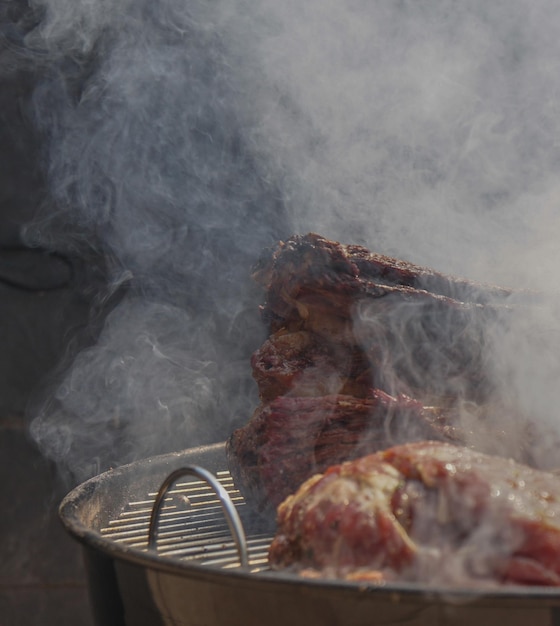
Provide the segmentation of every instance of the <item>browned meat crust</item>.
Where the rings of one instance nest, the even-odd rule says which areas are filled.
[[[283,395],[312,396],[339,394],[363,397],[370,391],[373,376],[369,360],[363,351],[356,346],[330,342],[313,332],[302,330],[293,332],[282,330],[270,336],[252,356],[251,363],[254,377],[257,383],[262,401],[266,402]]]
[[[487,581],[560,586],[560,490],[557,477],[499,457],[485,455],[466,448],[433,441],[402,445],[330,468],[325,474],[313,476],[279,506],[278,513],[278,531],[270,549],[270,563],[277,568],[294,567],[299,570],[310,568],[324,575],[369,579],[394,579],[451,584]]]
[[[251,363],[262,402],[246,425],[233,433],[227,446],[230,467],[244,493],[263,510],[270,510],[312,473],[324,470],[328,465],[403,442],[427,438],[464,442],[464,428],[456,418],[458,403],[484,404],[492,394],[492,385],[485,366],[485,329],[507,316],[510,291],[447,276],[422,267],[370,252],[361,246],[345,246],[313,234],[292,237],[269,251],[256,268],[254,278],[265,290],[264,317],[271,335],[253,355]]]
[[[340,244],[312,233],[303,236],[293,236],[263,256],[252,277],[267,291],[267,301],[263,309],[273,324],[287,325],[295,317],[305,318],[305,305],[300,304],[300,299],[306,297],[308,293],[322,295],[342,317],[350,317],[353,301],[359,297],[377,298],[393,293],[397,293],[459,306],[466,303],[470,308],[474,305],[495,305],[513,294],[510,290],[445,275],[423,267],[390,257],[373,253],[361,246]]]
[[[374,254],[359,246],[345,246],[313,234],[296,236],[280,244],[261,262],[253,277],[265,288],[266,300],[261,311],[273,335],[304,330],[316,336],[315,345],[320,342],[332,353],[342,346],[354,352],[363,351],[362,360],[369,362],[370,387],[380,388],[392,394],[404,393],[419,398],[434,396],[458,396],[482,402],[490,391],[483,367],[485,340],[484,330],[496,323],[507,310],[507,298],[512,295],[510,291],[451,277],[389,257]],[[273,371],[270,367],[265,376],[256,375],[260,386]],[[312,346],[307,354],[319,354],[320,350]],[[266,390],[262,397],[270,399]]]
[[[237,483],[243,487],[246,496],[262,511],[273,512],[278,504],[306,479],[336,463],[385,448],[395,443],[428,438],[458,441],[460,435],[451,424],[452,420],[445,410],[433,407],[424,407],[421,403],[406,397],[394,398],[379,390],[372,390],[367,398],[338,395],[315,397],[280,397],[259,407],[246,427],[236,430],[227,442],[227,452],[232,473]]]

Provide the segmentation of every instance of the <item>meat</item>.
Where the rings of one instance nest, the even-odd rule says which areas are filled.
[[[464,406],[479,417],[492,398],[492,379],[486,367],[486,329],[504,321],[513,295],[510,291],[444,275],[409,263],[373,253],[360,246],[339,244],[314,234],[293,237],[267,252],[254,271],[254,280],[264,288],[265,301],[261,308],[270,336],[252,356],[251,364],[262,402],[248,422],[233,433],[226,445],[230,468],[243,492],[260,510],[269,511],[314,473],[336,463],[400,443],[428,438],[458,443],[465,442]]]
[[[484,371],[485,328],[500,321],[512,292],[496,287],[484,286],[462,279],[453,278],[403,261],[372,253],[360,246],[345,246],[313,234],[293,237],[280,244],[261,261],[253,276],[265,291],[266,301],[261,310],[272,334],[305,331],[316,337],[314,344],[321,343],[332,351],[363,352],[363,359],[369,363],[369,386],[380,388],[391,394],[403,393],[427,401],[432,397],[465,397],[481,403],[491,392]]]
[[[398,259],[374,253],[361,246],[341,244],[312,233],[302,236],[294,236],[278,244],[275,249],[266,251],[255,269],[254,276],[256,281],[270,292],[267,307],[278,313],[282,309],[275,309],[279,302],[288,300],[287,294],[293,294],[306,285],[315,285],[316,289],[334,288],[342,297],[345,293],[365,291],[373,285],[411,288],[458,301],[485,304],[511,295],[511,291],[500,287],[485,285],[464,279],[450,276]]]
[[[404,397],[394,398],[379,390],[372,390],[368,398],[359,398],[343,395],[332,395],[316,397],[282,396],[259,407],[246,427],[236,430],[226,443],[232,475],[248,499],[261,511],[275,513],[276,506],[305,480],[315,473],[325,470],[330,465],[364,454],[382,449],[399,440],[416,440],[428,438],[456,441],[459,437],[445,411],[435,407],[425,407],[417,401]]]
[[[371,387],[372,376],[371,365],[367,357],[359,347],[326,341],[317,334],[303,330],[293,332],[281,330],[269,337],[253,355],[251,361],[253,375],[258,385],[261,399],[266,402],[282,395],[317,396],[336,394],[350,395],[362,398],[367,395]]]
[[[269,560],[273,569],[293,568],[307,574],[369,580],[401,580],[443,584],[494,582],[560,586],[560,489],[557,476],[502,458],[484,454],[443,442],[424,441],[402,445],[329,468],[324,474],[314,475],[280,505],[278,511],[278,531],[270,547]]]

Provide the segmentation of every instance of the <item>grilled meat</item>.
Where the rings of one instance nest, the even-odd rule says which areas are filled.
[[[267,253],[254,272],[254,279],[264,288],[266,303],[261,307],[271,335],[252,356],[251,364],[262,402],[247,424],[233,433],[227,446],[230,468],[244,494],[263,510],[269,511],[308,477],[330,465],[400,443],[427,438],[466,443],[465,422],[460,416],[466,403],[471,407],[487,406],[493,390],[486,366],[486,329],[503,321],[512,295],[510,291],[454,278],[409,263],[373,253],[360,246],[345,246],[313,234],[292,237]]]
[[[314,284],[325,289],[332,287],[337,291],[352,293],[368,289],[371,285],[400,286],[424,291],[460,302],[469,302],[479,304],[491,304],[512,294],[510,290],[447,275],[398,259],[374,253],[364,247],[356,245],[344,245],[312,233],[302,236],[294,236],[278,244],[275,249],[266,251],[254,271],[254,279],[270,293],[267,305],[274,313],[276,302],[285,300],[303,286]]]
[[[278,510],[278,532],[270,548],[270,564],[275,568],[310,569],[314,574],[361,579],[393,579],[439,583],[493,582],[560,586],[560,493],[557,476],[532,469],[507,459],[487,455],[443,442],[425,441],[399,446],[329,468],[325,473],[313,476],[281,504]]]
[[[317,396],[339,394],[364,397],[369,393],[373,376],[369,359],[359,347],[325,341],[317,334],[303,330],[293,332],[280,331],[270,336],[252,356],[251,363],[254,377],[258,385],[261,399],[265,402],[284,395],[301,396]]]
[[[272,334],[303,331],[312,332],[330,352],[340,351],[340,346],[362,353],[369,364],[370,387],[381,388],[391,394],[403,393],[420,399],[431,396],[465,397],[477,402],[485,400],[491,392],[484,370],[485,329],[500,321],[507,308],[510,291],[447,276],[403,261],[372,253],[360,246],[345,246],[313,234],[296,236],[282,242],[260,264],[253,277],[265,289],[266,299],[262,312]],[[257,374],[258,381],[261,386],[265,378]],[[266,390],[262,397],[270,398]]]
[[[269,403],[260,405],[247,425],[235,431],[228,441],[226,449],[232,474],[248,499],[261,511],[274,512],[275,507],[304,481],[315,473],[323,471],[332,464],[382,449],[399,442],[431,438],[458,442],[461,435],[452,425],[453,420],[447,411],[434,407],[425,407],[417,401],[403,396],[395,398],[379,390],[371,390],[368,398],[339,395],[312,397],[282,396]]]

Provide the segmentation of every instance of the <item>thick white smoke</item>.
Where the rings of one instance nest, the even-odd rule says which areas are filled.
[[[25,42],[45,71],[34,95],[37,124],[46,136],[51,199],[43,220],[29,227],[29,239],[55,248],[82,252],[92,248],[110,259],[111,285],[131,284],[121,304],[113,310],[97,344],[81,354],[34,423],[34,433],[48,453],[83,475],[103,465],[227,436],[234,422],[245,419],[255,402],[247,357],[260,341],[256,294],[249,283],[250,268],[262,248],[294,232],[315,231],[346,243],[354,242],[445,271],[510,286],[557,292],[560,142],[559,6],[548,0],[506,0],[457,3],[450,0],[315,0],[275,2],[271,0],[181,1],[34,0],[34,8],[42,17]],[[549,355],[542,360],[542,345],[531,340],[528,327],[542,338],[558,334],[558,319],[549,305],[516,317],[495,344],[496,368],[511,389],[510,395],[555,428],[554,383],[560,373],[556,350],[545,340]],[[108,435],[116,422],[122,438],[113,441]]]
[[[560,49],[555,35],[559,10],[551,2],[453,2],[426,0],[418,2],[342,2],[259,3],[277,28],[259,44],[265,75],[277,88],[287,106],[282,107],[266,92],[261,130],[264,144],[293,184],[290,206],[301,232],[320,226],[330,235],[350,240],[363,239],[369,244],[418,261],[483,278],[534,285],[533,271],[523,272],[521,259],[548,240],[555,241],[550,219],[556,212],[558,153],[557,135],[559,107],[557,65]]]

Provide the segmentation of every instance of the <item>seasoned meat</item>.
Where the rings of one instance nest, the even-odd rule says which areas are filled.
[[[230,470],[246,497],[262,511],[271,511],[306,479],[333,464],[388,447],[395,443],[428,438],[457,441],[460,435],[452,425],[453,420],[445,410],[433,407],[424,407],[421,403],[403,396],[395,398],[379,390],[372,390],[367,398],[339,395],[315,397],[297,397],[283,396],[260,406],[247,424],[233,433],[226,446]]]
[[[486,401],[492,390],[484,370],[486,331],[493,324],[499,324],[508,311],[507,304],[511,291],[445,275],[396,259],[372,253],[360,246],[345,246],[313,234],[293,237],[281,243],[261,261],[253,277],[265,290],[266,300],[261,310],[272,334],[306,330],[313,333],[333,352],[343,346],[350,350],[360,350],[369,362],[370,386],[383,389],[391,394],[403,393],[421,399],[436,396],[458,396],[478,402]],[[264,379],[255,372],[261,386]],[[308,354],[318,351],[312,347]]]
[[[285,241],[279,242],[275,248],[265,251],[254,272],[254,278],[274,299],[284,299],[301,285],[314,284],[333,287],[337,290],[349,292],[365,289],[371,284],[411,288],[458,301],[479,304],[493,304],[512,295],[511,290],[491,285],[486,285],[465,279],[440,273],[428,268],[416,265],[406,261],[374,253],[359,245],[344,245],[312,233],[303,236],[295,235]]]
[[[500,326],[509,313],[510,291],[444,275],[422,267],[370,252],[361,246],[345,246],[313,234],[292,237],[266,253],[253,274],[266,293],[262,311],[271,335],[252,356],[251,365],[262,402],[246,425],[233,433],[227,447],[230,468],[244,493],[263,510],[268,510],[315,472],[324,470],[329,465],[400,443],[428,438],[463,443],[482,440],[483,451],[494,436],[470,436],[492,399],[492,379],[487,366],[487,332],[494,324]],[[526,460],[521,444],[517,458]]]
[[[251,361],[253,375],[257,383],[261,399],[266,402],[283,395],[304,396],[315,396],[339,394],[365,397],[371,388],[372,376],[370,362],[359,347],[327,342],[317,334],[303,330],[293,332],[280,331],[269,337],[253,355]]]
[[[508,459],[484,454],[443,442],[423,441],[398,446],[329,468],[324,474],[314,475],[278,507],[278,532],[270,547],[269,560],[273,568],[293,568],[308,573],[357,579],[385,579],[456,584],[489,582],[560,586],[560,489],[556,475],[536,470]]]

